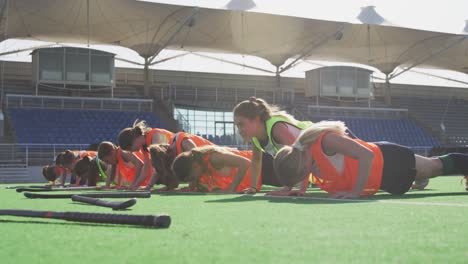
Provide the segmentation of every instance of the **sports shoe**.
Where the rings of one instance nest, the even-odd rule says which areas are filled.
[[[415,180],[412,186],[412,189],[420,190],[424,190],[425,188],[429,183],[429,179],[422,179],[420,180]]]

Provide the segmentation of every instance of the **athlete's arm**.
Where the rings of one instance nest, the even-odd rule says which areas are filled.
[[[327,133],[322,140],[322,149],[325,154],[330,155],[334,155],[335,153],[339,153],[353,158],[359,160],[358,174],[356,182],[352,190],[348,192],[341,192],[334,195],[335,198],[354,198],[359,197],[361,193],[364,189],[366,185],[370,172],[372,163],[374,158],[374,153],[366,147],[351,139],[345,136],[334,133]]]
[[[218,152],[211,155],[210,160],[215,168],[232,167],[237,168],[237,173],[233,181],[229,187],[226,191],[230,192],[234,192],[244,177],[247,171],[250,166],[250,162],[247,158],[237,155],[233,153],[225,152],[227,153],[220,153]]]

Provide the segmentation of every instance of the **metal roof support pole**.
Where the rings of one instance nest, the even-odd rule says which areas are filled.
[[[181,57],[185,56],[189,54],[189,52],[187,52],[185,53],[179,54],[172,56],[156,61],[153,62],[148,65],[151,66],[167,61]]]
[[[280,70],[279,66],[276,66],[276,76],[275,74],[276,80],[276,86],[273,91],[273,103],[277,104],[280,100],[281,97],[279,96],[282,94],[281,87],[281,81]]]
[[[168,46],[177,35],[183,28],[184,26],[188,24],[199,11],[199,8],[197,7],[193,7],[191,15],[190,15],[185,19],[183,23],[181,23],[177,29],[171,35],[165,43],[159,47],[155,53],[150,58],[149,56],[148,65],[150,65],[161,51]]]
[[[144,69],[144,81],[144,95],[145,97],[149,97],[150,95],[150,91],[149,74],[149,58],[147,57],[145,58]]]
[[[265,72],[273,74],[275,74],[275,72],[265,69],[257,67],[244,64],[235,62],[228,60],[207,55],[195,53],[196,52],[192,52],[191,54],[204,58],[210,59],[222,62],[227,63],[234,65],[256,70]]]
[[[386,75],[385,81],[384,98],[384,102],[389,106],[391,105],[391,101],[390,80],[388,72]]]
[[[444,47],[441,49],[420,60],[416,62],[410,66],[404,69],[400,72],[391,74],[389,79],[391,80],[392,79],[408,71],[417,66],[422,64],[427,61],[439,55],[445,51],[465,41],[468,36],[462,36],[448,45],[449,46]]]
[[[293,67],[300,60],[310,55],[311,52],[316,49],[324,45],[330,41],[332,39],[339,40],[343,37],[343,33],[344,25],[342,24],[334,33],[329,35],[325,37],[317,43],[313,45],[300,55],[293,61],[289,64],[281,68],[280,72],[279,70],[279,74],[280,74]],[[305,46],[304,50],[307,48]]]

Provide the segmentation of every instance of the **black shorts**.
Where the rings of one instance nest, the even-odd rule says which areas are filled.
[[[382,153],[384,162],[382,178],[380,189],[395,195],[401,195],[407,192],[411,187],[416,175],[415,156],[414,152],[407,147],[392,143],[386,142],[372,142],[379,147]]]
[[[262,153],[262,168],[261,175],[262,185],[268,185],[280,187],[282,186],[274,170],[273,163],[273,158],[270,154],[266,153]]]

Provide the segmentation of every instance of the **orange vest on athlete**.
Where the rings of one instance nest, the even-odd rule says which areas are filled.
[[[97,152],[95,151],[87,151],[83,150],[81,151],[76,150],[72,151],[75,157],[78,156],[78,158],[74,158],[74,159],[72,163],[73,168],[76,163],[77,162],[87,156],[89,156],[93,158],[97,156]],[[68,168],[61,168],[65,170],[65,173],[71,173],[72,170]],[[63,170],[59,170],[58,173],[62,174],[63,172]]]
[[[215,144],[199,136],[190,134],[183,132],[179,132],[175,134],[174,138],[175,142],[173,142],[173,144],[175,143],[176,155],[175,153],[176,156],[183,152],[182,145],[183,140],[188,139],[190,139],[195,143],[196,147],[200,147],[210,145],[215,145]]]
[[[313,174],[314,183],[320,187],[323,190],[332,194],[337,192],[352,191],[356,182],[358,175],[358,168],[359,164],[358,160],[345,155],[344,158],[344,169],[342,174],[339,173],[323,152],[321,142],[323,138],[328,132],[323,132],[314,143],[312,143],[309,150],[320,172],[321,178]],[[374,194],[379,190],[381,182],[384,162],[381,150],[377,145],[363,141],[359,139],[351,139],[355,141],[371,150],[374,154],[374,158],[371,167],[370,173],[365,187],[361,194],[362,195],[370,195]]]
[[[97,152],[95,151],[78,151],[79,158],[82,159],[87,156],[89,156],[93,158],[97,156]]]
[[[169,144],[171,143],[173,139],[175,134],[174,133],[164,129],[157,128],[153,128],[148,132],[147,133],[145,137],[146,143],[147,147],[148,146],[152,145],[152,139],[155,133],[163,134],[166,137],[167,141],[166,143]]]
[[[209,153],[202,158],[209,172],[202,175],[199,179],[197,184],[205,190],[209,192],[216,190],[227,190],[235,178],[238,170],[237,168],[232,168],[228,175],[221,175],[216,168],[214,168],[210,160],[211,155]],[[250,187],[251,187],[251,171],[250,166],[244,176],[242,180],[238,186],[235,191],[238,192]],[[252,151],[242,151],[235,149],[228,149],[228,151],[251,160],[252,156]],[[261,186],[261,182],[260,180],[256,190],[260,190]]]
[[[132,183],[134,180],[136,169],[136,167],[130,162],[125,162],[122,157],[120,148],[118,148],[116,153],[117,157],[117,167],[120,177],[124,178],[127,182]],[[144,186],[148,183],[151,178],[151,177],[154,172],[154,168],[151,166],[147,176],[140,186]],[[150,158],[148,152],[144,152],[140,150],[132,153],[137,156],[137,157],[143,161],[145,160],[144,155],[148,156]],[[120,185],[121,180],[119,178],[119,184],[117,185]]]

